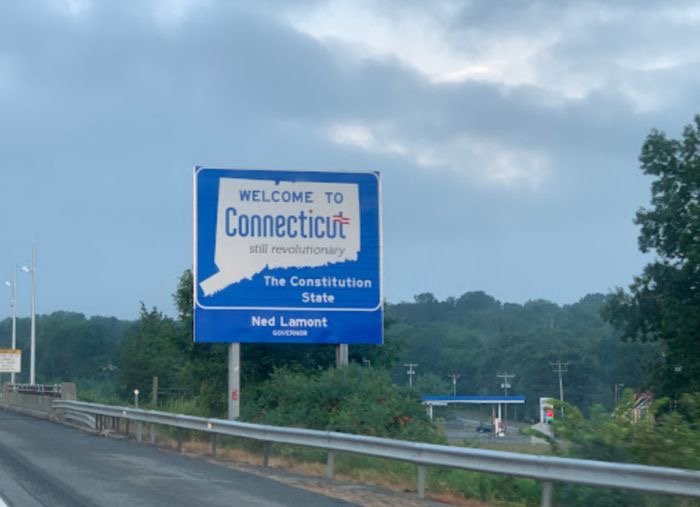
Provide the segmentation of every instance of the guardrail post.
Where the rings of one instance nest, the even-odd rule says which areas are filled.
[[[182,448],[183,437],[183,433],[182,429],[178,428],[177,431],[177,451],[180,452],[181,452]]]
[[[333,479],[334,473],[334,465],[335,451],[330,450],[327,455],[327,459],[326,476],[327,479]]]
[[[135,426],[137,427],[135,429],[136,433],[136,438],[137,442],[141,442],[142,440],[142,422],[138,421],[140,422],[136,422]]]
[[[548,481],[543,483],[541,502],[541,507],[551,507],[552,502],[553,490],[553,484]]]
[[[150,442],[151,444],[155,444],[156,442],[156,433],[155,424],[151,423],[149,426],[150,438]]]
[[[425,498],[425,493],[426,471],[426,467],[423,465],[418,465],[417,484],[417,491],[418,497],[422,499]]]
[[[130,434],[130,420],[128,419],[126,419],[126,435],[129,436]]]
[[[217,436],[214,432],[211,435],[211,454],[213,458],[216,458],[217,446]]]
[[[266,441],[265,443],[264,441],[263,454],[263,466],[268,468],[269,464],[269,459],[271,444],[270,442]]]

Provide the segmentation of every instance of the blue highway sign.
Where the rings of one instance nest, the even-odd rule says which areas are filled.
[[[381,254],[380,180],[378,173],[277,171],[199,168],[194,171],[194,307],[194,338],[196,342],[339,343],[383,343],[383,305],[381,279]]]

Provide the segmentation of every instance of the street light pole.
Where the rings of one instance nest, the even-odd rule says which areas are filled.
[[[37,251],[36,244],[32,244],[32,265],[30,269],[26,266],[21,267],[24,272],[31,273],[32,277],[31,319],[31,339],[30,362],[30,385],[36,385],[35,371],[36,349],[36,280],[37,258]]]
[[[12,323],[12,350],[16,349],[16,297],[17,275],[17,266],[15,265],[12,282],[6,282],[6,284],[11,290],[11,301]],[[13,371],[11,374],[11,384],[15,384],[15,374]]]

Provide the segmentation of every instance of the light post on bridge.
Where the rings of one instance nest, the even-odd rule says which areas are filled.
[[[30,362],[30,385],[35,385],[36,383],[35,367],[36,355],[36,282],[37,260],[37,251],[36,244],[32,244],[32,263],[31,267],[24,266],[20,269],[26,273],[31,273],[32,278],[31,307],[31,339]]]
[[[5,281],[6,285],[10,288],[11,292],[11,298],[10,303],[11,307],[12,327],[12,339],[11,346],[13,350],[16,349],[16,296],[17,274],[17,266],[15,265],[12,281]],[[11,384],[15,384],[15,373],[11,371]]]

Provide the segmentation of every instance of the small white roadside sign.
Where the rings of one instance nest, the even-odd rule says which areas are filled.
[[[0,373],[21,373],[21,349],[0,349]]]

